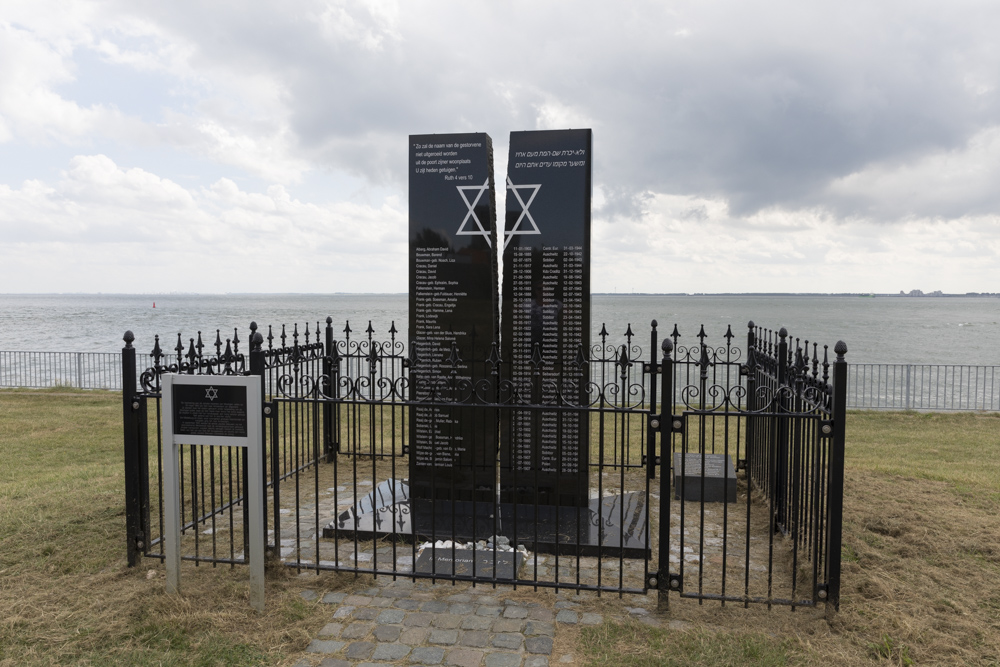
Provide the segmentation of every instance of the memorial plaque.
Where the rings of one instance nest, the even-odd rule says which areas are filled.
[[[506,215],[503,252],[504,262],[502,317],[503,358],[511,362],[511,378],[524,398],[535,404],[587,405],[587,366],[580,361],[589,346],[590,300],[591,153],[593,132],[586,130],[511,132],[506,190]],[[589,420],[585,411],[517,411],[501,425],[500,479],[502,500],[579,507],[588,506]],[[541,365],[531,361],[535,354],[540,356]]]
[[[247,416],[248,412],[246,387],[221,385],[213,386],[174,384],[172,387],[174,430],[175,435],[189,435],[243,438],[247,437]]]
[[[463,399],[471,394],[471,385],[488,374],[485,362],[499,327],[496,217],[491,138],[485,133],[410,136],[409,215],[410,252],[409,339],[419,360],[411,370],[411,394],[418,399],[437,403]],[[496,494],[496,410],[483,408],[413,407],[410,426],[410,493],[413,498],[494,501]]]
[[[470,576],[494,578],[494,560],[496,565],[496,578],[509,580],[513,579],[525,560],[524,554],[520,552],[508,552],[462,549],[440,548],[434,550],[427,548],[420,553],[415,564],[415,571],[421,573],[434,573],[444,575]]]
[[[680,453],[675,451],[673,460],[675,499],[683,499],[687,501],[722,502],[736,502],[737,492],[736,470],[731,457],[723,454]]]

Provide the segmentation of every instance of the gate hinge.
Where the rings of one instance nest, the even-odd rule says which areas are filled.
[[[662,415],[649,415],[649,425],[652,430],[656,431],[660,431],[661,427],[665,426],[664,433],[683,433],[684,427],[684,421],[680,416]]]
[[[647,573],[646,588],[656,590],[667,590],[679,592],[682,591],[682,575],[668,573],[664,576],[659,571]]]

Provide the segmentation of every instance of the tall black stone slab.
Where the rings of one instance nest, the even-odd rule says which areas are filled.
[[[556,404],[561,400],[577,405],[587,405],[586,382],[588,369],[579,356],[589,348],[590,314],[591,163],[592,131],[586,130],[511,132],[508,167],[503,258],[502,327],[503,358],[510,361],[511,378],[533,404]],[[586,413],[567,411],[519,411],[501,424],[500,480],[502,501],[585,507],[589,501],[589,421]],[[540,367],[531,361],[536,349],[542,359]]]
[[[409,155],[409,339],[417,354],[417,362],[411,369],[411,393],[422,400],[452,399],[468,393],[462,388],[482,378],[488,370],[484,362],[498,333],[498,292],[496,216],[491,138],[485,133],[433,135],[411,135]],[[412,408],[409,428],[410,494],[414,499],[495,501],[496,489],[496,410],[421,406]],[[449,361],[453,348],[462,361],[456,365]]]

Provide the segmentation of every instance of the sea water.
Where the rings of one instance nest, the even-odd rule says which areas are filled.
[[[987,297],[906,297],[593,295],[591,324],[594,343],[603,323],[616,342],[629,324],[644,349],[648,348],[650,322],[657,319],[660,339],[672,332],[675,323],[681,334],[680,344],[694,344],[701,325],[717,346],[730,325],[737,344],[745,344],[748,321],[773,330],[785,327],[792,336],[831,347],[840,339],[848,344],[848,360],[855,363],[890,363],[1000,365],[1000,299]],[[209,351],[219,329],[223,342],[237,331],[245,351],[252,320],[266,337],[269,324],[276,338],[285,324],[289,338],[296,323],[301,334],[307,328],[323,327],[330,316],[338,339],[349,322],[353,339],[363,335],[370,322],[377,338],[387,339],[390,326],[395,323],[400,341],[407,338],[408,300],[405,294],[372,294],[93,295],[0,295],[0,350],[96,352],[120,351],[125,330],[133,331],[139,352],[151,350],[155,333],[160,335],[162,347],[172,351],[180,332],[185,344],[200,331]]]

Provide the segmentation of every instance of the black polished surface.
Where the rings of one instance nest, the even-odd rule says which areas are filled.
[[[476,503],[468,501],[432,501],[412,499],[356,516],[346,511],[323,530],[323,537],[347,536],[362,539],[376,539],[392,536],[401,539],[441,540],[472,542],[489,539],[494,535],[505,535],[512,545],[523,545],[531,551],[586,556],[608,555],[641,558],[647,555],[647,507],[644,493],[635,492],[589,500],[587,507],[560,507],[548,505]]]
[[[589,350],[590,314],[591,166],[592,134],[590,130],[511,132],[507,177],[502,316],[503,358],[511,363],[511,376],[526,403],[577,406],[587,404],[587,366],[579,363]],[[554,505],[588,507],[589,423],[586,411],[515,411],[501,426],[500,472],[501,500]]]
[[[496,256],[497,235],[491,137],[483,133],[415,135],[409,136],[409,339],[417,354],[417,363],[411,369],[411,396],[434,402],[461,399],[487,371],[484,362],[498,333],[498,282]],[[411,412],[409,444],[411,493],[415,498],[492,499],[495,492],[496,414],[494,410],[451,407],[414,407]]]

